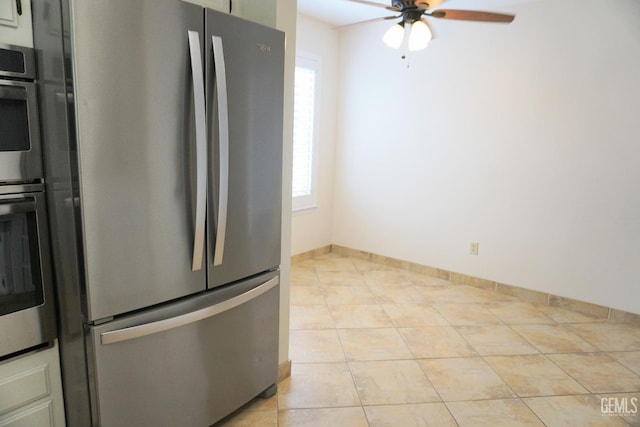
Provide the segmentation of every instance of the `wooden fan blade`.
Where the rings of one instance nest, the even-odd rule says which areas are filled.
[[[356,3],[358,3],[371,6],[378,7],[393,11],[398,12],[401,10],[397,8],[396,7],[384,5],[376,2],[364,0],[346,0]]]
[[[461,10],[444,10],[440,9],[426,15],[436,18],[458,20],[489,22],[504,23],[509,23],[513,21],[516,15],[502,14],[498,13],[477,11]]]
[[[414,3],[417,8],[423,10],[427,10],[437,8],[440,4],[444,2],[446,0],[415,0]]]

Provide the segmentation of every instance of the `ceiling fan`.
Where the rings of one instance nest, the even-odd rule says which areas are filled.
[[[432,37],[432,32],[429,25],[424,17],[443,19],[503,23],[509,23],[514,20],[515,15],[490,12],[452,9],[441,9],[433,10],[446,0],[392,0],[390,7],[376,2],[364,0],[346,0],[353,2],[381,8],[397,13],[398,15],[376,18],[369,21],[400,19],[398,23],[393,26],[385,33],[383,40],[388,46],[397,49],[402,45],[403,40],[407,39],[407,47],[411,52],[426,48]]]

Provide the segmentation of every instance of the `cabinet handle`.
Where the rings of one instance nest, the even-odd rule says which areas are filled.
[[[16,6],[18,15],[22,16],[22,1],[20,0],[16,0]]]

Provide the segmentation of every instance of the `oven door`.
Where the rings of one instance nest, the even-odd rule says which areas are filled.
[[[37,100],[36,87],[35,83],[0,79],[0,141],[0,182],[31,182],[43,178]]]
[[[44,193],[40,192],[19,194],[1,194],[7,191],[7,187],[0,187],[0,337],[0,360],[20,351],[29,349],[52,341],[56,334],[51,278],[50,256],[48,243]]]

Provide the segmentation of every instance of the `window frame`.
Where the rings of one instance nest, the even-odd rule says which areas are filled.
[[[312,158],[311,163],[311,173],[310,194],[302,196],[293,196],[293,183],[295,178],[292,171],[292,184],[291,188],[292,200],[292,212],[298,212],[317,208],[318,166],[319,140],[320,107],[321,65],[321,60],[320,56],[311,53],[297,50],[296,57],[295,68],[304,68],[313,70],[315,73],[315,80],[313,106],[313,118],[312,122],[313,130],[311,133],[311,154]],[[295,146],[295,132],[294,134],[293,146]],[[295,117],[293,125],[295,130]],[[294,103],[295,101],[295,92],[294,94]]]

